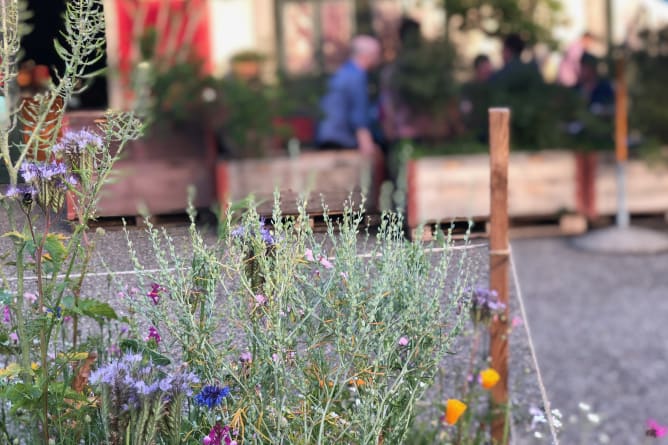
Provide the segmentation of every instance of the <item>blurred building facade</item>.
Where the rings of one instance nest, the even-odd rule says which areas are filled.
[[[203,22],[198,25],[209,41],[195,41],[205,58],[208,69],[214,74],[221,76],[228,70],[230,57],[241,50],[255,50],[267,56],[264,68],[268,79],[280,68],[288,74],[301,75],[333,70],[347,57],[347,42],[355,32],[356,0],[105,0],[105,11],[109,25],[107,29],[109,62],[112,68],[123,63],[124,39],[129,31],[122,23],[124,7],[141,4],[170,5],[197,3],[196,8],[189,8],[187,20]],[[554,30],[555,37],[564,47],[588,30],[600,39],[595,52],[604,53],[609,39],[616,43],[622,42],[633,31],[644,26],[660,26],[668,22],[668,2],[661,0],[562,0],[564,23]],[[374,31],[383,41],[386,58],[392,59],[396,46],[396,28],[402,15],[409,15],[421,22],[425,37],[437,36],[445,30],[446,13],[440,0],[370,0]],[[474,33],[463,35],[451,32],[450,38],[458,45],[465,60],[470,60],[478,53],[499,54],[499,42]],[[110,82],[110,105],[119,107],[123,102],[121,80],[111,77]],[[608,3],[612,6],[612,33],[608,33],[608,17],[606,13]]]

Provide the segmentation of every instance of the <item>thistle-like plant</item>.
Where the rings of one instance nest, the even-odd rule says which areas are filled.
[[[327,235],[314,235],[305,212],[295,218],[283,218],[277,204],[273,217],[263,222],[251,208],[236,225],[229,217],[222,224],[229,228],[217,245],[206,245],[193,225],[190,231],[192,249],[178,249],[166,231],[147,229],[161,271],[148,274],[135,254],[140,289],[147,289],[146,298],[127,299],[133,313],[144,315],[135,320],[137,337],[149,326],[156,325],[162,339],[157,352],[175,355],[186,361],[212,391],[225,396],[212,398],[190,414],[188,425],[198,425],[191,433],[207,443],[293,443],[332,444],[337,442],[367,444],[404,443],[415,416],[415,406],[430,385],[447,348],[459,332],[467,310],[465,291],[470,272],[464,255],[455,263],[449,249],[452,241],[445,237],[438,238],[444,251],[425,251],[422,243],[405,241],[400,216],[386,214],[375,238],[363,228],[364,215],[350,208],[338,224],[330,220]],[[160,298],[152,298],[154,283],[163,289]]]

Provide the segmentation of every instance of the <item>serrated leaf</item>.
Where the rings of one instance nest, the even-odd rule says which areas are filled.
[[[67,239],[63,235],[59,234],[48,234],[44,244],[44,248],[51,258],[50,260],[57,263],[61,263],[65,257],[66,253],[66,249],[63,242],[63,239]]]

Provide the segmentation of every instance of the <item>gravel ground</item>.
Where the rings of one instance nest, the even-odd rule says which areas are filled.
[[[631,445],[642,443],[645,420],[651,417],[668,424],[668,406],[664,400],[667,393],[663,378],[668,372],[666,333],[659,328],[664,314],[668,313],[668,278],[665,271],[668,264],[668,255],[642,256],[605,256],[581,252],[573,248],[565,238],[517,240],[513,244],[515,259],[546,387],[554,408],[558,408],[565,414],[562,444],[596,444],[602,432],[612,444]],[[535,375],[532,369],[524,330],[520,327],[514,330],[512,336],[512,385],[515,396],[522,399],[525,405],[531,403],[540,404]],[[100,255],[93,258],[93,270],[103,272],[108,268],[115,271],[132,269],[122,230],[113,228],[107,230],[97,249]],[[133,227],[130,234],[136,249],[149,268],[155,264],[144,232]],[[485,268],[487,250],[484,246],[469,253],[481,271],[476,281],[484,284],[487,274]],[[93,294],[105,294],[107,287],[106,276],[88,277],[86,287]],[[599,425],[591,425],[578,407],[579,402],[588,402],[602,419]],[[168,230],[178,245],[186,246],[188,233],[186,226],[171,226]],[[215,238],[214,230],[205,228],[208,241]],[[517,437],[524,436],[523,425],[518,425]],[[573,415],[579,418],[578,425],[568,422]],[[0,221],[0,228],[4,232],[5,221]],[[0,247],[6,246],[7,239],[0,241]],[[513,314],[517,314],[516,304],[512,305]],[[105,258],[106,267],[102,265],[100,258]],[[519,439],[518,444],[531,442]]]
[[[665,400],[668,393],[664,377],[668,374],[668,335],[661,327],[668,312],[668,255],[634,256],[608,256],[582,252],[572,247],[566,238],[521,240],[513,242],[516,262],[543,376],[553,407],[562,409],[565,419],[563,444],[596,444],[608,437],[611,444],[632,445],[643,443],[645,422],[649,418],[654,418],[668,424],[668,405]],[[589,423],[577,405],[581,402],[589,403],[602,420],[598,426]],[[578,424],[571,424],[567,419],[572,416],[580,417]]]

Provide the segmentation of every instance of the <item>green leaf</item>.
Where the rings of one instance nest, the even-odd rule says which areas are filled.
[[[66,249],[63,243],[63,240],[66,239],[64,235],[51,233],[47,235],[44,245],[44,248],[50,256],[52,261],[58,264],[62,262],[66,255]]]
[[[15,243],[22,243],[26,242],[27,238],[25,235],[17,231],[11,231],[2,235],[2,237],[8,237],[12,239]]]
[[[120,347],[123,352],[127,352],[140,353],[148,357],[154,363],[162,366],[166,366],[171,363],[170,359],[163,355],[155,351],[148,348],[143,344],[133,339],[125,339],[120,342]]]
[[[15,295],[11,293],[10,294],[8,290],[0,289],[0,304],[4,304],[7,305],[11,303],[14,296]]]
[[[79,304],[75,306],[75,301],[73,296],[67,296],[62,299],[61,304],[67,315],[74,314],[82,316],[86,316],[94,319],[99,322],[109,320],[118,320],[119,318],[113,308],[107,303],[92,299],[83,299],[79,300]]]

